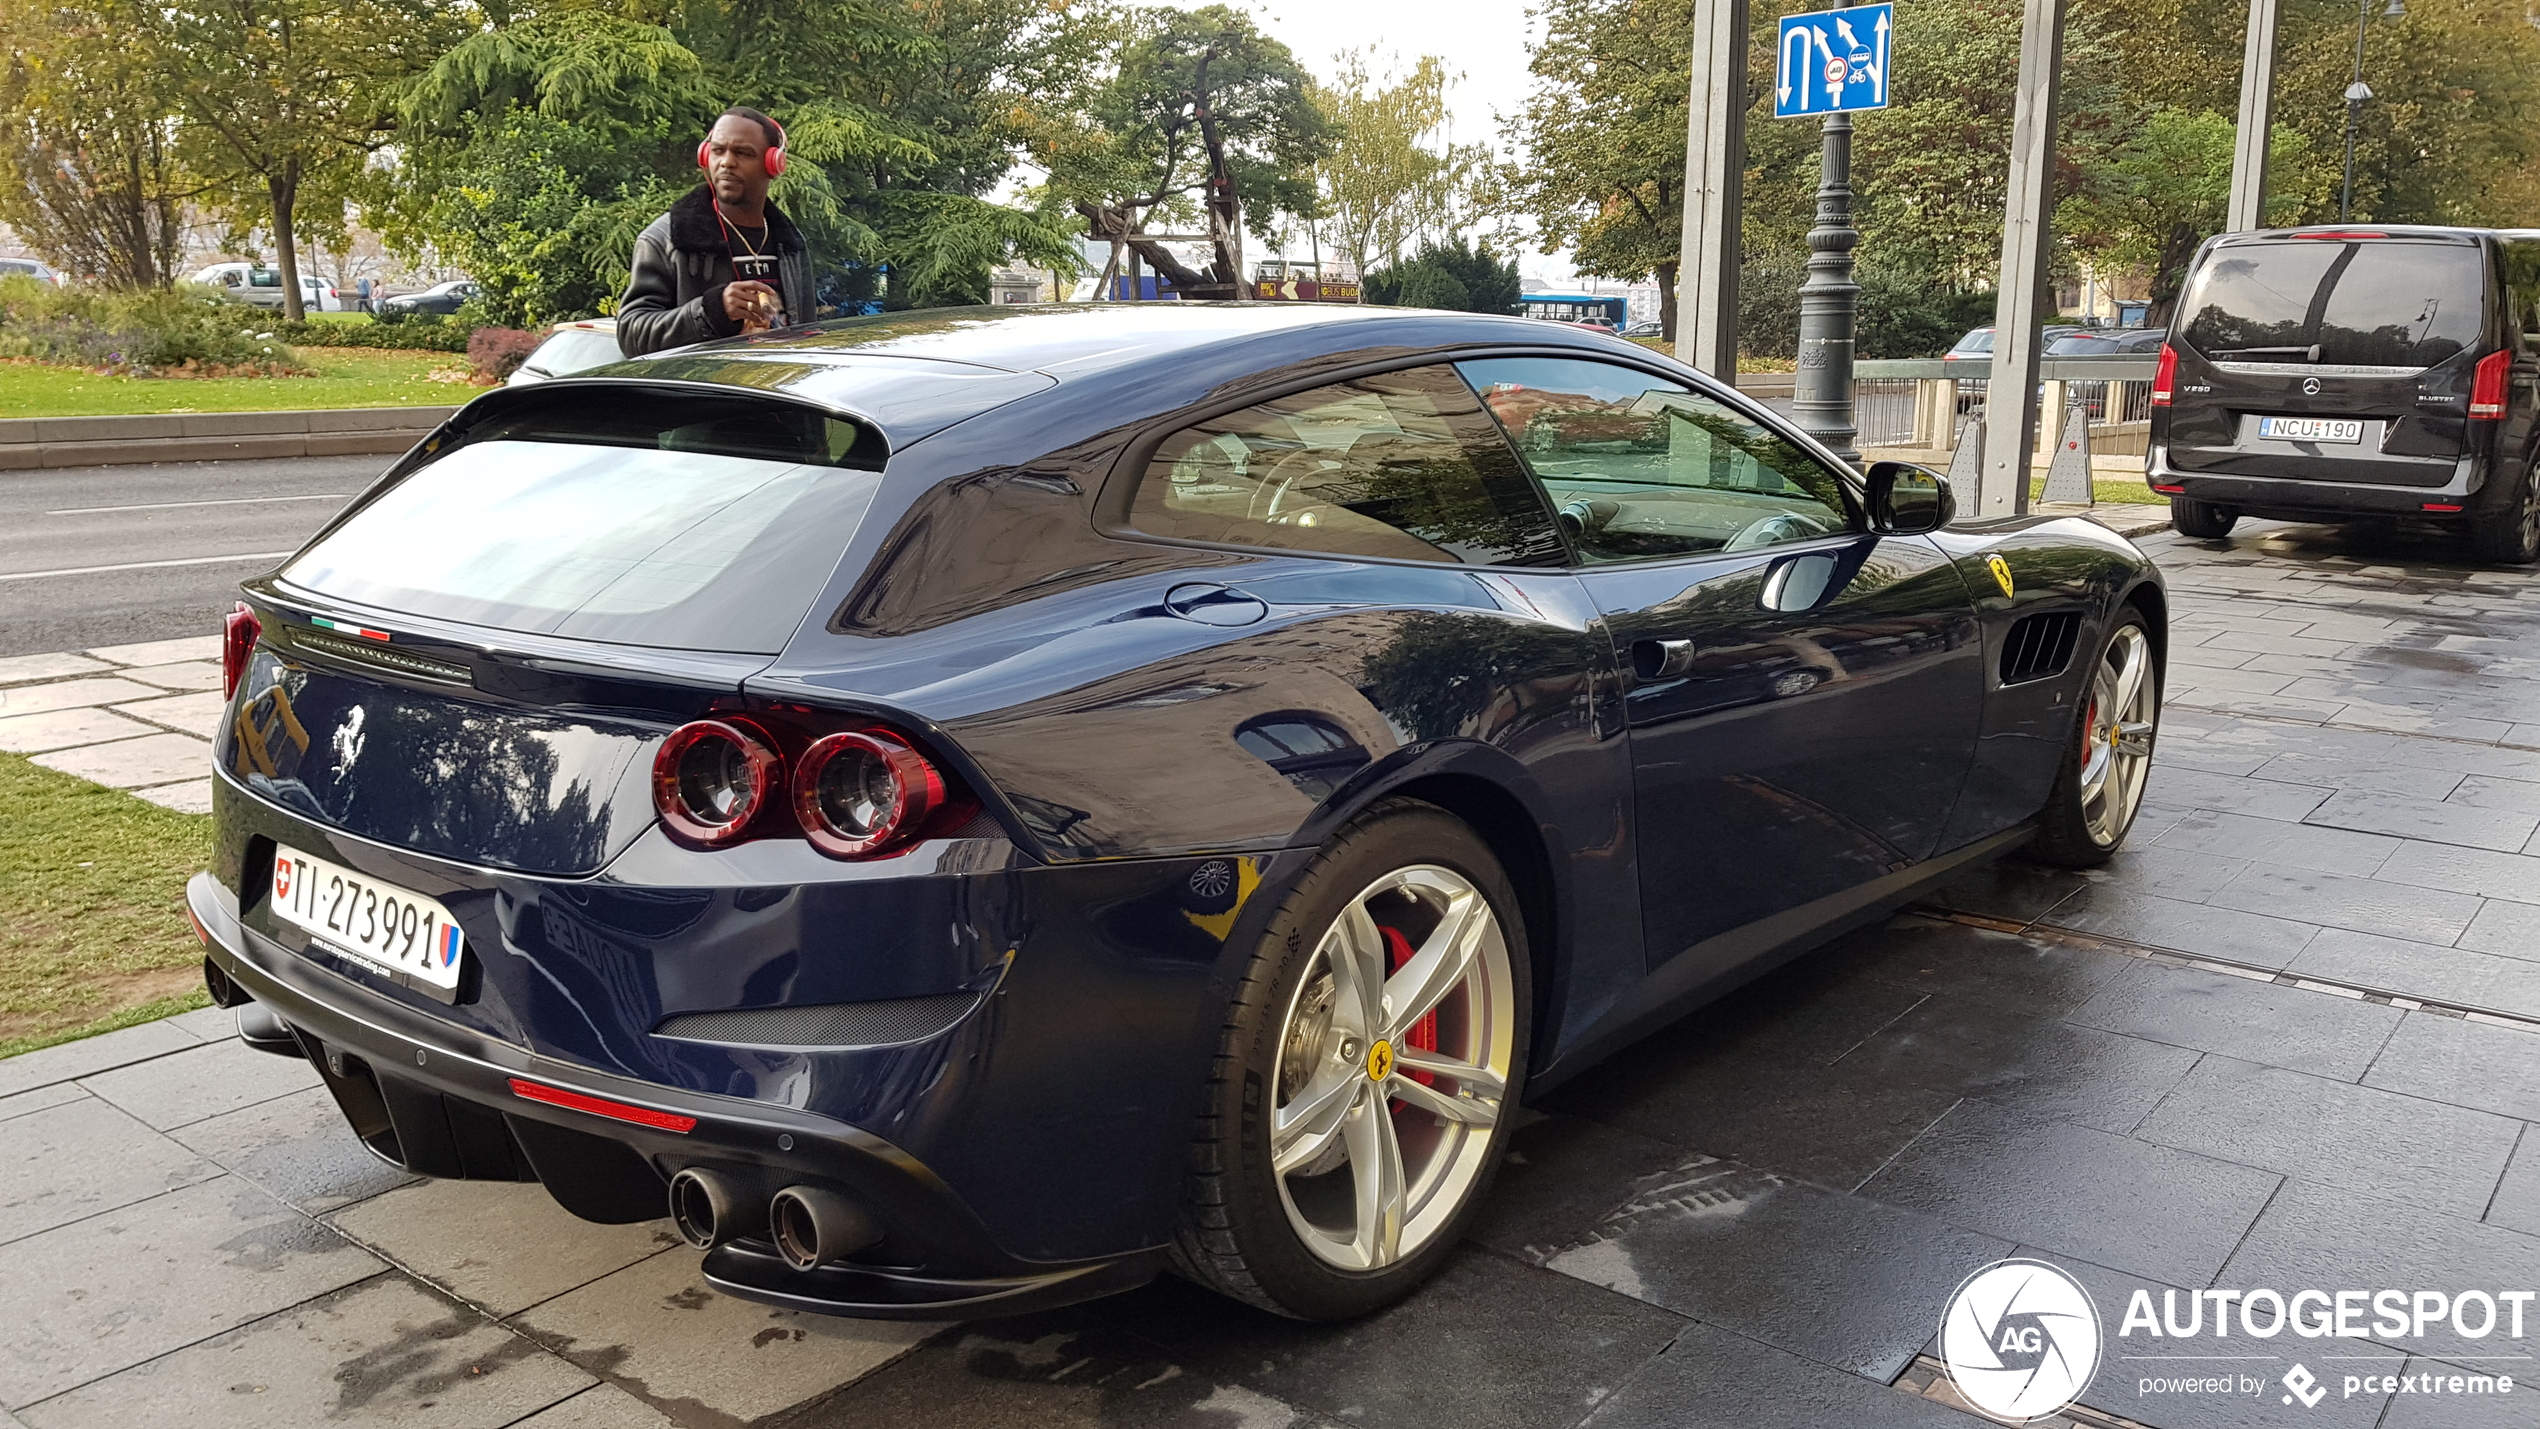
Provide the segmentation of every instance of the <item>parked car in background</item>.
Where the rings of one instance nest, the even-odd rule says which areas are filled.
[[[2175,529],[2196,537],[2225,537],[2241,514],[2296,520],[2400,514],[2464,526],[2480,558],[2510,565],[2540,560],[2540,475],[2534,469],[2540,414],[2540,231],[2373,225],[2233,233],[2208,240],[2191,264],[2154,385],[2148,481],[2171,501]]]
[[[210,265],[192,274],[186,281],[218,288],[234,300],[279,311],[285,307],[283,278],[279,269],[240,261]],[[304,312],[345,312],[350,304],[334,285],[316,274],[304,273],[300,275]]]
[[[1943,357],[1944,361],[1989,364],[1995,346],[1996,328],[1989,325],[1968,331]],[[2085,330],[2079,325],[2046,325],[2040,332],[2051,350],[2052,343]]]
[[[40,260],[28,258],[0,258],[0,278],[29,277],[58,286],[66,286],[67,277]]]
[[[506,385],[519,386],[577,373],[622,360],[613,317],[556,323],[549,336],[506,380]]]
[[[1622,331],[1624,336],[1636,338],[1660,338],[1664,336],[1664,323],[1656,320],[1648,320],[1631,324]]]
[[[2095,328],[2076,331],[2054,340],[2046,347],[2044,356],[2060,358],[2158,354],[2166,337],[2166,328],[2111,329]],[[2111,420],[2106,408],[2108,382],[2099,379],[2069,381],[2066,390],[2067,400],[2088,407],[2092,421]],[[2122,413],[2125,420],[2140,420],[2141,412],[2137,410]]]
[[[273,572],[247,581],[226,629],[209,869],[187,887],[212,991],[252,1046],[306,1061],[373,1155],[426,1177],[543,1182],[564,1209],[602,1223],[671,1218],[716,1289],[793,1310],[914,1320],[1015,1314],[1126,1289],[1169,1269],[1259,1308],[1336,1321],[1392,1303],[1455,1257],[1531,1087],[1555,1085],[1682,1013],[2013,849],[2068,867],[2104,865],[2128,834],[2156,749],[2167,602],[2150,559],[2095,522],[2034,517],[1955,528],[1947,478],[1893,461],[1858,470],[1754,399],[1643,347],[1519,318],[1365,305],[1173,304],[978,307],[846,319],[686,348],[476,398]]]
[[[472,280],[456,279],[442,282],[419,292],[390,297],[379,305],[379,316],[390,319],[426,315],[453,315],[466,303],[480,295],[482,288]]]

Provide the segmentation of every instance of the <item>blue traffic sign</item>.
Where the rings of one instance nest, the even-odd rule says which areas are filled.
[[[1800,117],[1885,108],[1889,102],[1892,2],[1786,16],[1780,22],[1774,95],[1776,117]]]

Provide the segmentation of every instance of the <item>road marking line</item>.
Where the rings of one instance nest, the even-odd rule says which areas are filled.
[[[171,509],[238,504],[258,504],[297,501],[327,500],[338,501],[351,499],[342,493],[309,495],[222,499],[52,510],[45,513],[50,516],[111,513],[142,510]]]
[[[291,550],[204,557],[160,561],[118,564],[28,572],[0,573],[0,581],[12,581],[147,569],[275,560],[291,555]]]

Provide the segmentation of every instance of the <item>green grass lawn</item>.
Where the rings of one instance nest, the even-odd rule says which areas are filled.
[[[2141,477],[2119,478],[2094,478],[2092,484],[2095,502],[2102,504],[2116,503],[2166,506],[2170,498],[2150,490],[2147,482]],[[2041,477],[2032,482],[2030,498],[2033,503],[2044,500],[2045,480]]]
[[[0,822],[0,1058],[208,1005],[199,970],[203,954],[184,909],[184,884],[209,859],[211,818],[164,809],[124,793],[35,766],[22,756],[0,754],[0,804],[13,812]]]
[[[464,371],[467,361],[457,354],[303,346],[299,356],[318,371],[315,377],[186,379],[97,376],[80,369],[20,361],[0,362],[0,417],[56,417],[372,407],[459,405],[481,390],[464,383],[434,380],[433,371]]]

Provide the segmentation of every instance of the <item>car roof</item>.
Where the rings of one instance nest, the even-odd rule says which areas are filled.
[[[1446,347],[1497,344],[1568,348],[1610,357],[1616,349],[1611,331],[1504,316],[1354,304],[1169,302],[1003,305],[913,311],[833,320],[684,347],[604,366],[558,383],[666,382],[759,392],[872,422],[895,451],[971,416],[1062,385],[1087,383],[1112,391],[1121,416],[1131,416],[1194,382],[1210,384],[1338,355],[1427,354]]]

